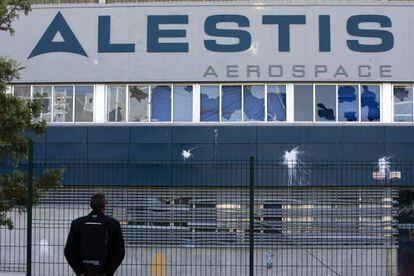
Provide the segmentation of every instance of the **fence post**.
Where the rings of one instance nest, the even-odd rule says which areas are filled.
[[[26,258],[26,275],[31,276],[32,260],[32,216],[33,194],[33,141],[29,139],[28,167],[27,200],[27,235]]]
[[[250,157],[249,172],[250,177],[249,184],[249,238],[249,276],[254,276],[254,169],[255,171],[254,164],[254,157]]]

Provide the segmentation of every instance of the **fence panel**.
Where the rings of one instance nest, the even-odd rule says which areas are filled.
[[[386,172],[384,179],[378,166],[372,163],[348,164],[322,162],[300,167],[290,167],[280,162],[258,161],[254,164],[254,181],[253,206],[249,189],[250,171],[249,161],[148,162],[98,162],[80,163],[72,161],[37,162],[34,171],[39,174],[45,167],[65,167],[64,186],[45,194],[33,211],[32,275],[73,275],[63,256],[63,251],[71,220],[89,213],[89,197],[96,192],[104,192],[109,200],[107,213],[120,221],[126,244],[126,257],[116,275],[148,275],[153,276],[180,275],[250,275],[250,245],[254,242],[254,275],[397,275],[398,251],[397,211],[398,187],[389,176],[392,170],[401,169],[403,177],[397,181],[404,181],[405,175],[412,171],[410,164],[399,165]],[[25,271],[26,216],[11,212],[16,224],[16,230],[0,229],[0,271]],[[293,174],[292,168],[306,171]],[[255,232],[249,231],[252,224]],[[251,206],[254,213],[250,217]]]

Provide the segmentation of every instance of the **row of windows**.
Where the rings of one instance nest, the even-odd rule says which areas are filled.
[[[205,122],[282,122],[287,121],[287,113],[291,112],[294,122],[381,122],[381,86],[377,84],[293,84],[293,90],[291,110],[287,106],[287,84],[241,84],[233,85],[221,84],[197,85],[173,85],[159,84],[144,85],[126,84],[124,85],[107,85],[105,93],[105,116],[107,122],[192,122],[196,121]],[[26,99],[42,98],[44,108],[41,118],[49,122],[94,122],[94,101],[95,93],[93,85],[15,85],[12,90],[15,96]],[[394,85],[393,90],[393,100],[394,122],[413,122],[413,85]]]
[[[16,97],[24,99],[37,99],[41,98],[43,102],[43,111],[41,118],[48,122],[93,122],[94,105],[93,107],[94,99],[94,86],[90,85],[59,85],[57,86],[14,86],[13,92]]]
[[[194,87],[190,85],[130,85],[126,86],[107,86],[107,122],[124,122],[126,117],[131,122],[193,122]],[[286,85],[200,85],[200,122],[219,122],[266,121],[286,121]]]

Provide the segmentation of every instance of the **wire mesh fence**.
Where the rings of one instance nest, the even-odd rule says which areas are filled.
[[[411,171],[409,164],[393,164],[384,170],[375,163],[313,163],[306,166],[289,166],[280,162],[260,161],[254,163],[252,180],[252,166],[248,161],[170,162],[165,161],[131,162],[98,162],[80,163],[72,161],[36,162],[34,168],[37,175],[46,167],[64,167],[63,186],[55,190],[45,193],[37,206],[33,207],[32,230],[33,234],[31,267],[33,275],[73,275],[63,256],[63,251],[71,220],[89,213],[88,201],[94,192],[104,192],[109,201],[106,213],[120,220],[126,244],[126,257],[116,275],[350,275],[398,275],[399,259],[399,236],[397,227],[398,187],[409,183],[404,181]],[[25,214],[9,212],[17,227],[13,231],[0,227],[0,271],[25,271],[26,233]],[[397,179],[389,178],[397,169],[403,177]]]

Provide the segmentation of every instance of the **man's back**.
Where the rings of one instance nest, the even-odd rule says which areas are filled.
[[[77,275],[103,275],[108,276],[113,274],[122,261],[125,253],[124,242],[120,225],[118,221],[106,215],[101,211],[94,210],[88,215],[77,219],[72,222],[70,231],[65,249],[65,256],[68,262]]]

